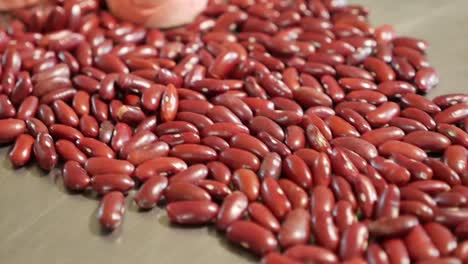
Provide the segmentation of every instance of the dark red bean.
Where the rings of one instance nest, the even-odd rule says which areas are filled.
[[[343,200],[341,200],[337,202],[333,211],[333,215],[336,226],[336,227],[341,235],[347,227],[351,225],[355,222],[357,221],[357,217],[355,216],[353,210],[352,205],[349,201]],[[332,225],[328,225],[329,227],[333,227]]]
[[[468,164],[468,150],[465,148],[461,146],[457,145],[452,145],[448,147],[447,147],[444,153],[443,158],[443,162],[453,170],[460,175],[462,175],[466,170],[467,172]]]
[[[372,130],[367,132],[362,135],[362,139],[366,140],[367,141],[376,146],[380,145],[385,142],[389,140],[399,140],[403,138],[405,134],[402,130],[396,127],[383,127],[385,128],[380,128]]]
[[[440,253],[434,245],[431,240],[429,236],[422,226],[416,225],[405,238],[405,243],[409,254],[412,259],[416,260],[420,260],[435,259],[439,257]]]
[[[453,144],[458,144],[464,146],[465,148],[468,147],[468,132],[463,131],[462,129],[455,126],[456,125],[444,124],[438,124],[437,127],[437,131],[441,134],[447,137],[451,140]],[[466,121],[465,120],[465,124],[468,124]]]
[[[460,184],[461,182],[460,176],[452,169],[439,160],[432,158],[428,158],[424,160],[424,163],[430,167],[431,168],[433,172],[433,176],[435,179],[439,179],[447,183],[452,186]]]
[[[20,167],[25,165],[29,162],[33,150],[33,146],[35,142],[35,138],[27,134],[21,134],[16,138],[15,143],[12,149],[9,153],[9,157],[11,164],[15,167]]]
[[[64,184],[67,189],[71,191],[82,191],[86,189],[90,185],[91,179],[85,170],[78,162],[74,161],[68,161],[64,164],[63,171],[63,178]]]
[[[445,150],[451,143],[450,139],[441,134],[435,132],[429,131],[415,131],[410,133],[403,138],[403,142],[404,141],[419,147],[425,150],[425,151],[438,152]]]
[[[250,169],[256,171],[259,169],[260,163],[259,159],[253,154],[247,151],[235,148],[229,148],[222,151],[219,155],[219,160],[227,165],[232,169],[236,169],[243,168]]]
[[[397,186],[393,185],[388,185],[384,190],[381,196],[378,200],[375,213],[377,219],[382,218],[388,217],[393,218],[398,217],[399,213],[400,197],[400,192]]]
[[[75,144],[68,140],[60,139],[62,140],[58,140],[55,144],[55,147],[57,151],[61,158],[68,161],[75,161],[81,164],[82,165],[84,165],[87,159],[86,155],[75,146]]]
[[[353,192],[350,184],[344,177],[340,176],[336,176],[332,178],[331,187],[335,196],[337,197],[337,200],[345,200],[351,203],[352,207],[355,208],[357,207],[357,202]]]
[[[285,256],[289,257],[299,262],[304,263],[312,262],[321,263],[338,263],[338,258],[332,251],[322,247],[310,245],[297,245],[290,248],[284,252]]]
[[[183,160],[188,163],[203,163],[211,161],[217,159],[217,154],[215,150],[209,147],[201,145],[193,144],[180,144],[175,146],[170,150],[169,155],[172,156],[177,157]]]
[[[221,230],[227,229],[232,223],[241,218],[246,210],[248,205],[248,201],[246,196],[241,192],[234,192],[228,196],[224,199],[223,203],[219,209],[216,222],[216,227]]]
[[[171,157],[157,157],[145,161],[139,165],[137,167],[134,173],[134,177],[142,181],[144,181],[155,175],[169,175],[177,173],[187,169],[186,163],[182,160],[177,158]]]
[[[54,142],[50,134],[44,133],[39,133],[36,138],[35,142],[33,146],[34,155],[40,167],[45,170],[49,171],[54,168],[57,164],[58,160],[58,156],[55,147]]]
[[[389,259],[390,263],[401,264],[406,264],[410,263],[410,259],[405,245],[402,239],[390,239],[383,242],[383,246],[387,255]]]
[[[264,255],[271,251],[276,251],[278,246],[278,242],[272,233],[263,227],[252,222],[239,220],[230,225],[227,230],[227,236],[229,240],[242,246],[245,247],[254,253],[260,255]]]
[[[91,180],[91,186],[97,193],[101,194],[105,194],[113,191],[117,191],[125,193],[134,187],[135,183],[130,176],[123,174],[117,174],[111,173],[113,174],[101,174],[94,176]]]
[[[382,218],[373,222],[368,225],[369,233],[374,236],[379,237],[384,237],[399,236],[407,234],[411,230],[416,226],[418,226],[419,223],[417,218],[413,216],[409,215],[402,215],[396,218]]]
[[[164,195],[165,199],[169,202],[182,201],[210,201],[211,199],[210,195],[203,189],[191,183],[185,182],[179,182],[173,183],[171,182],[164,191]]]
[[[114,158],[115,154],[113,150],[108,146],[104,143],[100,141],[93,138],[85,137],[84,138],[78,139],[76,142],[77,147],[87,155],[87,156],[92,157],[101,157]]]
[[[204,224],[209,222],[217,216],[218,210],[218,206],[214,203],[210,201],[180,201],[167,204],[167,214],[171,221],[177,224],[186,225],[195,225]]]
[[[260,190],[260,183],[258,178],[256,174],[252,170],[246,169],[239,169],[234,171],[232,175],[232,181],[234,186],[243,193],[245,194],[249,201],[254,201],[258,198]]]
[[[281,226],[278,235],[278,240],[280,245],[284,248],[288,248],[295,245],[301,244],[305,244],[308,242],[310,235],[310,216],[308,212],[304,209],[297,208],[289,212]]]
[[[339,248],[339,254],[342,260],[349,260],[355,257],[359,257],[366,249],[367,245],[367,241],[369,234],[367,227],[360,223],[354,223],[347,228],[343,233]]]
[[[111,173],[131,175],[135,169],[134,165],[129,162],[124,160],[120,160],[112,159],[104,157],[92,157],[87,160],[84,166],[87,172],[92,176],[102,174],[107,174]]]
[[[101,224],[105,229],[112,230],[116,229],[121,223],[123,219],[123,215],[125,210],[125,200],[124,195],[120,192],[114,191],[106,194],[102,199],[97,213],[97,217]]]

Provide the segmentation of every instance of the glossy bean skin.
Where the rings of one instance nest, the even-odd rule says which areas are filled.
[[[33,146],[34,155],[40,167],[44,170],[48,171],[52,169],[57,165],[58,161],[58,157],[53,140],[50,134],[43,133],[39,133],[36,138],[35,142]]]
[[[97,213],[97,217],[102,227],[108,230],[113,230],[120,226],[122,222],[125,209],[124,203],[125,199],[122,193],[114,191],[113,192],[107,193],[102,199]]]
[[[256,174],[252,170],[246,169],[238,169],[233,172],[232,177],[232,182],[235,187],[243,193],[245,194],[249,201],[254,201],[258,198],[260,191],[260,183],[258,178]]]
[[[226,231],[228,239],[233,242],[241,245],[247,248],[254,253],[258,255],[264,255],[271,251],[276,251],[278,246],[278,242],[272,233],[266,229],[252,222],[241,220],[239,220],[230,225]]]
[[[284,248],[288,248],[294,245],[301,244],[305,244],[309,240],[310,232],[310,216],[306,209],[294,209],[288,213],[279,231],[278,235],[278,239],[280,246]]]
[[[266,205],[278,219],[282,220],[291,209],[291,204],[284,193],[277,181],[271,177],[264,178],[260,188],[260,195],[263,201]]]
[[[173,183],[171,182],[164,191],[164,195],[165,199],[169,202],[184,201],[210,201],[211,199],[210,195],[203,189],[199,187],[194,184],[186,182],[179,182]]]
[[[327,263],[338,263],[338,257],[331,251],[322,247],[310,245],[297,245],[286,250],[284,254],[289,257],[293,259],[302,263],[312,262]]]
[[[2,144],[11,142],[15,140],[19,135],[23,134],[26,130],[26,125],[24,121],[23,120],[15,119],[3,119],[1,120],[0,121],[0,143]]]
[[[410,263],[410,259],[405,245],[402,239],[390,239],[386,240],[383,244],[384,249],[389,259],[390,263],[403,264],[408,264]]]
[[[150,209],[154,207],[158,203],[162,196],[164,191],[168,185],[168,181],[166,177],[162,176],[153,176],[143,184],[137,194],[135,195],[134,200],[140,209]]]
[[[121,160],[112,159],[103,157],[92,157],[87,160],[84,167],[89,174],[94,175],[105,174],[109,173],[124,174],[131,175],[135,169],[134,165],[127,161]]]
[[[63,173],[63,178],[64,184],[67,189],[71,191],[82,191],[86,189],[90,185],[91,181],[90,177],[84,168],[77,162],[72,160],[68,161],[64,164],[62,175]]]
[[[434,259],[439,257],[440,253],[434,245],[431,240],[429,236],[422,226],[419,225],[414,227],[406,237],[405,242],[409,254],[411,258],[417,260],[421,260]]]
[[[179,201],[177,202],[169,203],[166,208],[168,216],[173,223],[184,225],[198,225],[203,224],[209,222],[215,218],[219,210],[218,205],[210,201]]]
[[[224,199],[223,203],[219,209],[216,221],[216,227],[220,230],[224,230],[228,228],[231,224],[242,217],[243,213],[247,210],[248,202],[247,196],[241,192],[233,192]]]
[[[26,165],[29,161],[31,157],[31,155],[33,151],[33,147],[35,140],[33,137],[27,134],[20,134],[16,139],[15,144],[12,149],[9,153],[9,157],[11,164],[15,167],[20,167]]]
[[[448,255],[456,249],[457,245],[457,240],[450,230],[442,225],[434,222],[424,224],[424,228],[430,238],[432,242],[439,251],[442,256]]]
[[[349,260],[362,254],[366,248],[367,241],[369,234],[367,228],[363,224],[359,223],[355,223],[350,226],[344,231],[343,236],[341,240],[339,252],[340,256],[343,260]]]
[[[173,157],[157,157],[145,161],[137,166],[133,175],[133,176],[142,181],[144,181],[155,175],[169,175],[177,173],[187,169],[187,164],[183,160]]]

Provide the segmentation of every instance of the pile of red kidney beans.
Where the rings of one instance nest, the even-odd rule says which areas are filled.
[[[147,29],[115,19],[98,0],[57,0],[54,5],[13,12],[13,17],[0,33],[1,70],[0,119],[0,144],[14,144],[8,157],[15,168],[34,161],[47,172],[63,161],[63,183],[71,192],[80,192],[90,188],[102,197],[97,217],[104,228],[112,230],[119,226],[124,216],[124,196],[135,188],[134,202],[142,209],[151,209],[165,200],[168,217],[173,223],[184,225],[214,224],[231,241],[262,257],[263,263],[461,263],[468,260],[468,94],[447,94],[430,100],[421,96],[438,84],[438,76],[425,57],[429,44],[416,38],[397,36],[392,26],[385,25],[375,28],[369,24],[367,8],[334,0],[249,0],[211,1],[205,11],[192,24],[169,30]]]

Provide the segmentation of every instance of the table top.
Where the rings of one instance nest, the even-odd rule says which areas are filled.
[[[0,262],[12,264],[19,263],[74,263],[141,263],[243,263],[254,262],[258,260],[240,249],[229,244],[224,237],[213,228],[184,228],[171,226],[163,208],[156,208],[148,212],[139,212],[132,200],[127,198],[127,210],[123,226],[110,235],[102,234],[95,216],[98,203],[96,198],[82,195],[70,195],[63,187],[59,171],[54,171],[46,175],[34,165],[16,170],[11,167],[7,158],[8,148],[2,147],[0,151]],[[431,45],[429,56],[430,61],[440,73],[441,83],[438,88],[430,93],[429,97],[452,92],[468,92],[468,35],[466,10],[468,9],[468,1],[464,0],[440,1],[436,0],[356,0],[351,2],[363,4],[370,7],[372,24],[377,25],[387,23],[395,26],[399,34],[418,37],[427,40]]]

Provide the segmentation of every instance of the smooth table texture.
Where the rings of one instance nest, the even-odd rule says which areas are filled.
[[[228,244],[226,239],[213,228],[184,228],[171,226],[163,208],[156,208],[151,211],[139,213],[130,196],[127,200],[127,210],[122,227],[111,234],[102,234],[95,216],[98,202],[94,197],[68,194],[63,187],[58,169],[46,175],[34,165],[14,171],[7,158],[8,148],[0,148],[0,264],[31,263],[63,264],[100,263],[136,263],[140,264],[149,263],[242,263],[255,262],[256,259],[241,249]],[[430,42],[429,59],[441,75],[441,83],[437,89],[430,93],[430,98],[440,94],[458,92],[468,93],[468,17],[465,12],[468,8],[468,1],[464,0],[441,1],[437,0],[364,0],[352,2],[363,4],[371,9],[371,20],[374,26],[386,23],[394,25],[400,35],[416,36]]]

